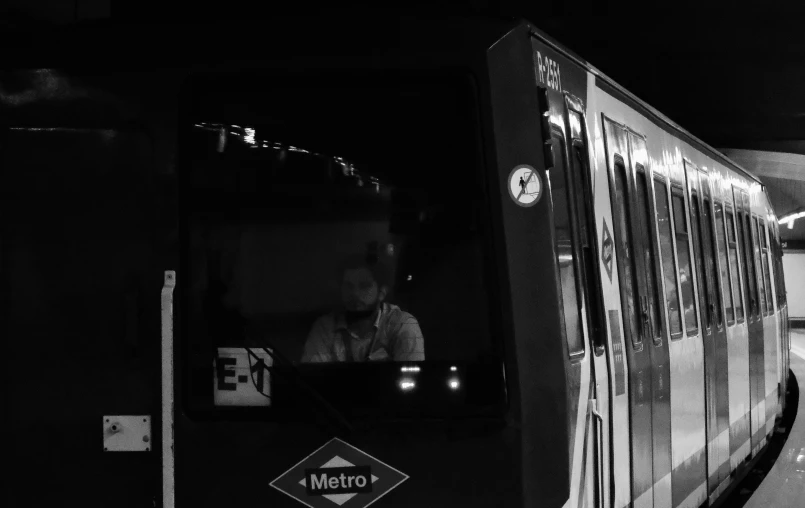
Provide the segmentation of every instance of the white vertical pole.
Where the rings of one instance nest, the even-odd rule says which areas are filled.
[[[173,293],[176,282],[176,276],[175,271],[165,271],[164,283],[161,296],[162,354],[161,382],[162,386],[162,458],[163,508],[175,508],[175,499],[174,410],[173,327]]]

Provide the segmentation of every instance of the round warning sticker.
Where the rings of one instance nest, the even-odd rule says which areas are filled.
[[[542,192],[542,184],[539,176],[537,172],[533,167],[526,165],[519,165],[510,173],[508,190],[513,200],[519,205],[525,207],[529,207],[535,205],[540,199]]]

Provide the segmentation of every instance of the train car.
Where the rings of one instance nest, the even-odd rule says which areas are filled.
[[[236,28],[96,26],[38,41],[48,53],[15,62],[30,69],[2,78],[3,266],[8,359],[5,426],[14,468],[4,507],[53,505],[195,507],[262,505],[274,507],[624,507],[687,508],[713,505],[746,474],[782,415],[788,374],[788,331],[778,226],[763,183],[523,20],[398,21],[368,25],[354,20],[279,20]],[[117,50],[115,61],[102,61],[87,49],[101,39]],[[148,42],[126,44],[146,32]]]

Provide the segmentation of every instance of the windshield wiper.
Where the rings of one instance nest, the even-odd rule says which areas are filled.
[[[279,373],[292,382],[292,384],[318,405],[330,419],[331,423],[335,423],[340,432],[344,432],[350,434],[354,432],[354,427],[350,421],[323,396],[315,389],[307,383],[302,375],[294,364],[283,355],[271,343],[267,343],[270,348],[264,347],[258,347],[272,359],[274,366],[287,367],[287,369],[280,369],[273,371]],[[265,369],[269,372],[272,372],[264,360],[255,354],[251,347],[245,347],[246,351]],[[288,373],[292,374],[289,376],[284,376]]]

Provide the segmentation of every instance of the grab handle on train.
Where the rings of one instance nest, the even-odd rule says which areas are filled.
[[[603,424],[603,419],[602,415],[598,412],[597,407],[597,399],[590,399],[589,402],[590,411],[593,416],[599,421],[599,423]]]
[[[602,415],[597,411],[597,399],[588,399],[588,405],[589,409],[594,418],[598,421],[598,425],[594,426],[595,438],[595,459],[596,499],[595,506],[603,506],[604,491],[603,472],[603,433],[604,423]]]

